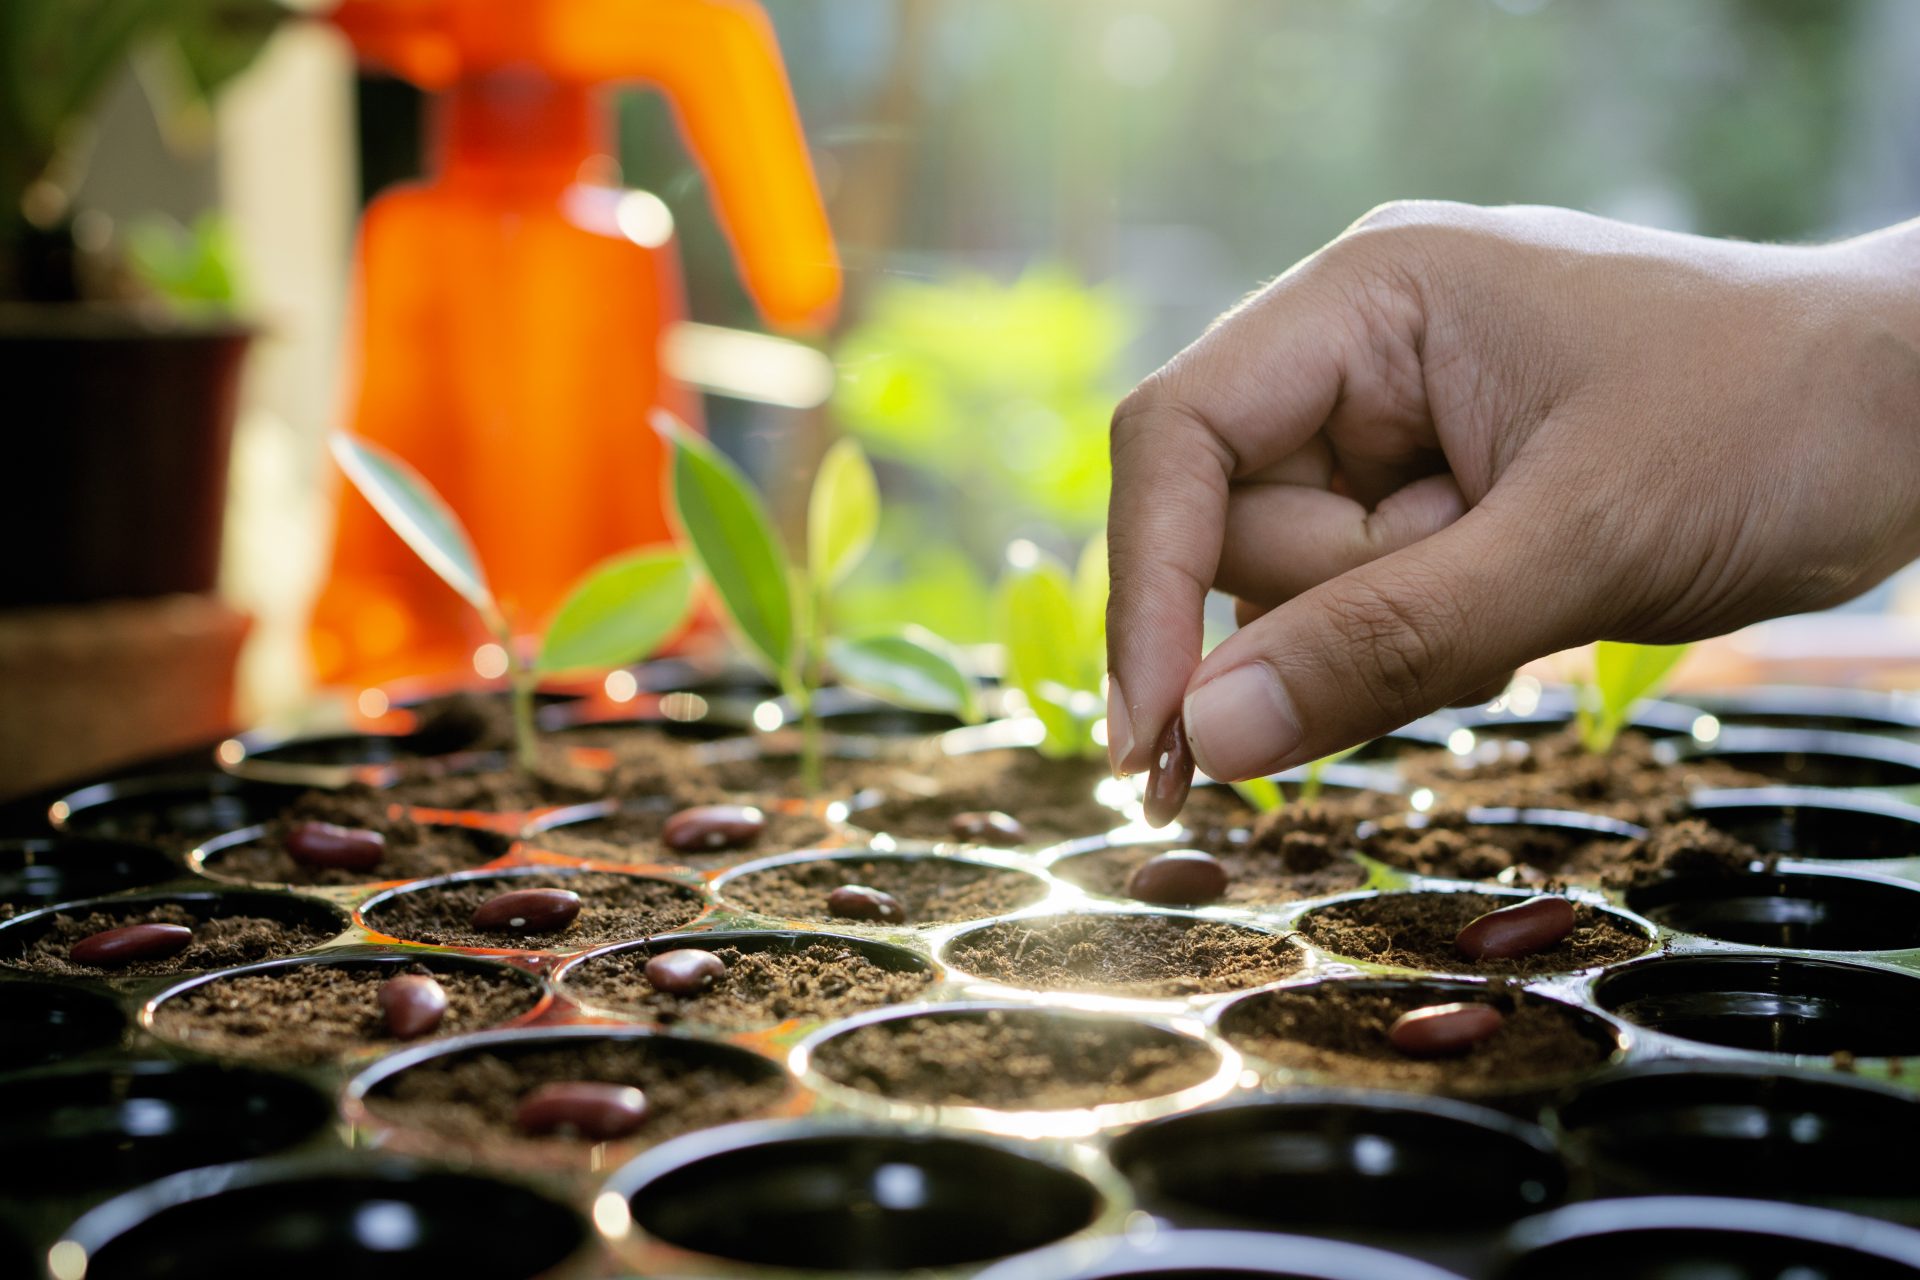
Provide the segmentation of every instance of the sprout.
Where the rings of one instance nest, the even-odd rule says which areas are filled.
[[[1595,647],[1593,680],[1580,686],[1577,726],[1582,743],[1591,754],[1606,754],[1640,702],[1656,695],[1664,688],[1668,676],[1691,646],[1687,645],[1651,646],[1601,640]]]
[[[691,576],[682,556],[671,548],[650,548],[619,555],[597,565],[574,584],[533,653],[513,662],[520,647],[490,588],[469,536],[447,503],[421,475],[399,457],[353,435],[335,433],[331,449],[342,470],[386,522],[435,574],[473,607],[508,657],[517,762],[530,769],[537,758],[532,697],[541,675],[619,667],[648,656],[681,625],[689,609]]]
[[[1024,553],[1012,561],[998,588],[996,627],[1006,653],[1007,679],[1021,691],[1046,732],[1039,750],[1053,758],[1098,757],[1105,751],[1093,734],[1093,727],[1104,715],[1103,687],[1106,653],[1105,610],[1108,584],[1104,536],[1089,541],[1071,577],[1061,563],[1023,544]]]
[[[790,565],[759,494],[732,461],[669,415],[657,412],[654,425],[671,448],[670,499],[687,544],[716,594],[742,648],[777,680],[802,714],[802,779],[810,792],[819,788],[822,747],[815,697],[829,670],[850,686],[910,709],[947,712],[971,722],[979,715],[974,689],[946,642],[919,627],[906,627],[878,635],[844,637],[833,634],[828,608],[831,591],[851,573],[872,546],[880,517],[878,489],[869,462],[856,442],[845,438],[829,449],[816,473],[808,507],[805,566]]]

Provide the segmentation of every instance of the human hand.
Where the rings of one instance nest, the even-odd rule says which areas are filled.
[[[1763,246],[1650,231],[1564,210],[1414,203],[1385,206],[1242,305],[1132,393],[1115,412],[1112,437],[1109,744],[1117,772],[1147,768],[1184,728],[1195,762],[1215,779],[1234,780],[1295,766],[1375,736],[1446,704],[1489,700],[1523,661],[1599,638],[1675,644],[1765,618],[1838,604],[1881,580],[1920,553],[1920,222],[1828,247]],[[1238,596],[1241,630],[1200,661],[1202,604],[1209,586]]]

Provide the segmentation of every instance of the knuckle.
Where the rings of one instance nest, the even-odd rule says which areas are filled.
[[[1442,671],[1454,622],[1440,595],[1404,580],[1383,584],[1355,583],[1330,597],[1334,639],[1359,685],[1355,693],[1369,700],[1384,719],[1395,720],[1414,717],[1445,701],[1434,693],[1435,679]]]

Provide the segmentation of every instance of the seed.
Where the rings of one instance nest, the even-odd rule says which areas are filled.
[[[473,928],[518,933],[539,933],[557,931],[566,927],[578,916],[583,903],[578,895],[568,890],[548,888],[506,891],[489,899],[474,910],[470,918]]]
[[[443,1019],[448,1007],[446,990],[431,975],[418,973],[400,974],[384,982],[376,995],[389,1030],[397,1039],[408,1040],[425,1035],[436,1029]]]
[[[1183,717],[1177,714],[1163,732],[1148,778],[1144,800],[1145,817],[1150,826],[1159,827],[1169,824],[1178,816],[1190,789],[1195,767],[1184,730]]]
[[[610,1083],[575,1081],[544,1083],[525,1094],[516,1108],[515,1123],[521,1131],[533,1135],[569,1133],[595,1141],[605,1141],[631,1134],[643,1124],[649,1111],[646,1095],[636,1087]]]
[[[284,839],[284,848],[296,862],[309,867],[363,871],[374,868],[384,857],[386,841],[381,833],[320,822],[304,822],[295,827]]]
[[[950,821],[950,830],[957,839],[997,847],[1013,847],[1027,843],[1031,837],[1024,825],[1010,815],[999,811],[977,811],[955,814]]]
[[[1455,945],[1461,954],[1472,960],[1509,959],[1532,955],[1552,947],[1571,933],[1575,924],[1575,909],[1567,899],[1553,895],[1543,895],[1480,915],[1462,928],[1456,936]]]
[[[112,928],[86,937],[74,943],[69,950],[69,957],[74,963],[99,967],[119,967],[138,962],[168,958],[181,952],[192,940],[192,931],[184,926],[167,923],[143,923]]]
[[[727,967],[719,957],[708,951],[690,948],[683,948],[657,954],[648,960],[644,968],[645,977],[656,990],[673,995],[696,995],[708,989],[726,975]]]
[[[663,826],[661,839],[669,848],[683,852],[710,851],[738,847],[751,842],[764,831],[766,824],[765,814],[757,808],[738,805],[708,805],[684,809],[671,815]]]
[[[1450,1056],[1460,1054],[1498,1032],[1504,1023],[1504,1017],[1498,1009],[1486,1004],[1456,1002],[1418,1008],[1403,1014],[1391,1025],[1387,1035],[1394,1048],[1407,1056],[1421,1058]]]
[[[1155,856],[1134,869],[1127,881],[1127,894],[1137,900],[1162,905],[1190,905],[1211,902],[1224,895],[1231,878],[1225,867],[1214,857],[1196,850],[1173,850]]]
[[[828,910],[833,917],[889,923],[905,923],[909,916],[904,904],[891,895],[867,886],[851,884],[834,889],[828,896]]]

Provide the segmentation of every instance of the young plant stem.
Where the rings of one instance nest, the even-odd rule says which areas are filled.
[[[509,679],[516,758],[519,768],[530,773],[537,765],[537,741],[534,711],[537,676],[530,661],[514,664],[510,671]]]
[[[802,786],[810,796],[818,793],[823,785],[823,734],[818,713],[816,694],[822,681],[825,646],[825,593],[818,583],[812,584],[807,603],[807,629],[797,673],[790,682],[789,692],[801,714],[802,728]]]

